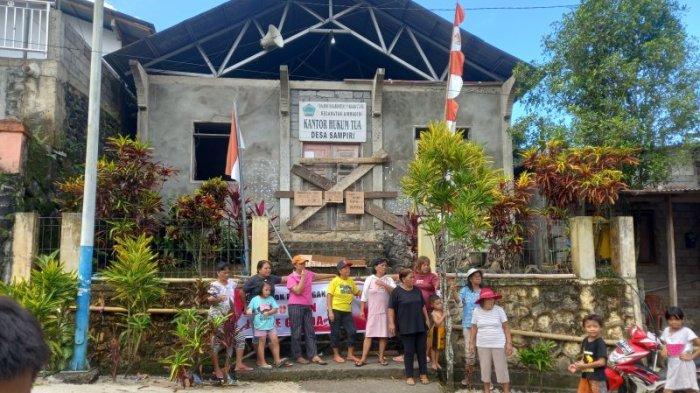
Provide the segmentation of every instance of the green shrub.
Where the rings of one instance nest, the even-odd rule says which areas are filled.
[[[72,355],[74,326],[73,313],[69,312],[69,307],[74,304],[77,294],[77,275],[72,272],[65,272],[61,263],[57,258],[58,250],[52,254],[38,257],[36,262],[36,266],[31,272],[29,281],[16,281],[10,284],[6,284],[0,281],[0,294],[6,295],[13,298],[30,312],[38,321],[44,334],[44,338],[51,352],[50,360],[47,369],[52,370],[60,370],[64,368]]]

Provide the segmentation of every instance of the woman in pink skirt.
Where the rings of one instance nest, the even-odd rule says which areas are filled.
[[[374,274],[366,278],[361,297],[361,313],[364,315],[366,307],[368,307],[365,335],[361,359],[354,364],[358,367],[368,364],[366,362],[373,338],[379,338],[379,363],[384,366],[389,365],[385,359],[384,354],[387,342],[387,338],[391,336],[388,329],[388,320],[387,311],[390,293],[396,286],[395,282],[390,276],[386,275],[387,267],[387,260],[383,258],[378,258],[372,261],[371,265]]]

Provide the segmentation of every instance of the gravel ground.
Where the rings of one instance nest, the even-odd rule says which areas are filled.
[[[194,392],[279,393],[315,393],[332,392],[336,393],[385,392],[437,393],[441,391],[440,385],[435,382],[425,386],[418,384],[412,387],[406,386],[403,380],[389,379],[324,380],[293,382],[242,382],[236,386],[217,387],[211,386],[183,389],[175,384],[163,378],[155,377],[151,377],[141,380],[119,378],[115,384],[109,379],[101,378],[97,383],[89,385],[75,385],[65,384],[51,378],[37,381],[32,391],[34,393],[143,393],[169,393],[179,391]],[[460,390],[459,393],[474,393],[481,392],[481,390]],[[512,393],[523,393],[515,390]],[[494,393],[501,392],[494,389]]]

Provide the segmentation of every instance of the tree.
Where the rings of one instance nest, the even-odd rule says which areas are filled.
[[[680,20],[684,8],[675,0],[584,0],[578,8],[564,16],[563,20],[554,26],[554,31],[543,39],[545,61],[532,67],[522,64],[514,70],[515,79],[520,81],[521,92],[527,91],[522,101],[528,114],[515,123],[512,129],[516,142],[527,147],[539,141],[559,137],[578,145],[625,147],[640,148],[640,165],[625,172],[625,182],[635,188],[657,184],[666,180],[671,162],[675,154],[667,154],[666,147],[684,147],[697,142],[697,128],[700,123],[698,93],[700,86],[696,48],[688,37]]]
[[[438,260],[438,268],[444,299],[451,299],[453,295],[452,290],[447,284],[447,273],[456,271],[460,261],[455,258],[448,258],[446,251],[450,245],[460,245],[469,250],[475,250],[483,248],[487,242],[485,236],[490,224],[488,214],[496,199],[501,178],[500,173],[492,168],[483,148],[474,142],[464,140],[461,132],[451,133],[444,122],[430,124],[427,131],[421,134],[415,159],[409,164],[407,173],[402,180],[403,192],[412,199],[421,215],[421,223],[436,240],[435,249]],[[446,337],[446,345],[447,383],[453,385],[453,360],[452,335],[448,333]],[[449,307],[445,307],[445,321],[447,333],[452,331],[452,319]]]

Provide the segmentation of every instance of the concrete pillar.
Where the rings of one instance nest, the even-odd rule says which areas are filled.
[[[634,236],[633,217],[626,216],[624,217],[614,217],[610,219],[611,251],[611,261],[616,274],[620,275],[623,278],[636,278],[636,265]]]
[[[291,119],[290,113],[291,109],[291,102],[289,82],[289,71],[287,65],[280,65],[280,95],[279,99],[280,105],[279,133],[280,131],[279,160],[279,191],[288,191],[292,190],[291,175]],[[280,198],[279,203],[279,223],[285,223],[290,220],[292,211],[291,202],[291,198]],[[280,231],[287,231],[288,225],[280,225]]]
[[[593,234],[593,219],[589,216],[574,217],[569,219],[571,236],[571,255],[573,271],[580,279],[587,280],[591,280],[596,278],[595,263],[595,256]]]
[[[612,253],[611,258],[614,271],[626,282],[625,295],[628,301],[632,304],[634,315],[635,323],[641,326],[644,322],[642,311],[639,287],[637,283],[636,272],[635,240],[633,217],[629,216],[624,216],[620,217],[613,217],[610,221],[611,249]]]
[[[427,232],[422,225],[418,225],[417,242],[417,252],[418,256],[425,256],[430,259],[431,271],[435,272],[437,264],[436,258],[435,241],[434,237],[427,233]]]
[[[38,248],[38,228],[39,218],[37,213],[16,213],[15,218],[13,231],[12,254],[12,271],[11,280],[29,280],[31,271],[32,264],[37,254]]]
[[[81,225],[81,213],[62,213],[61,221],[60,244],[60,260],[66,272],[78,272]]]
[[[252,219],[251,266],[251,275],[257,274],[257,263],[261,260],[268,260],[269,230],[269,219],[265,216],[254,216]]]
[[[372,86],[372,153],[376,154],[383,149],[383,129],[382,108],[383,98],[382,100],[383,85],[385,70],[382,68],[377,68]],[[372,186],[374,191],[384,191],[383,172],[383,165],[375,165],[372,171]],[[384,223],[380,220],[374,217],[372,226],[376,229],[382,229]],[[371,203],[383,208],[383,199],[375,199]]]

